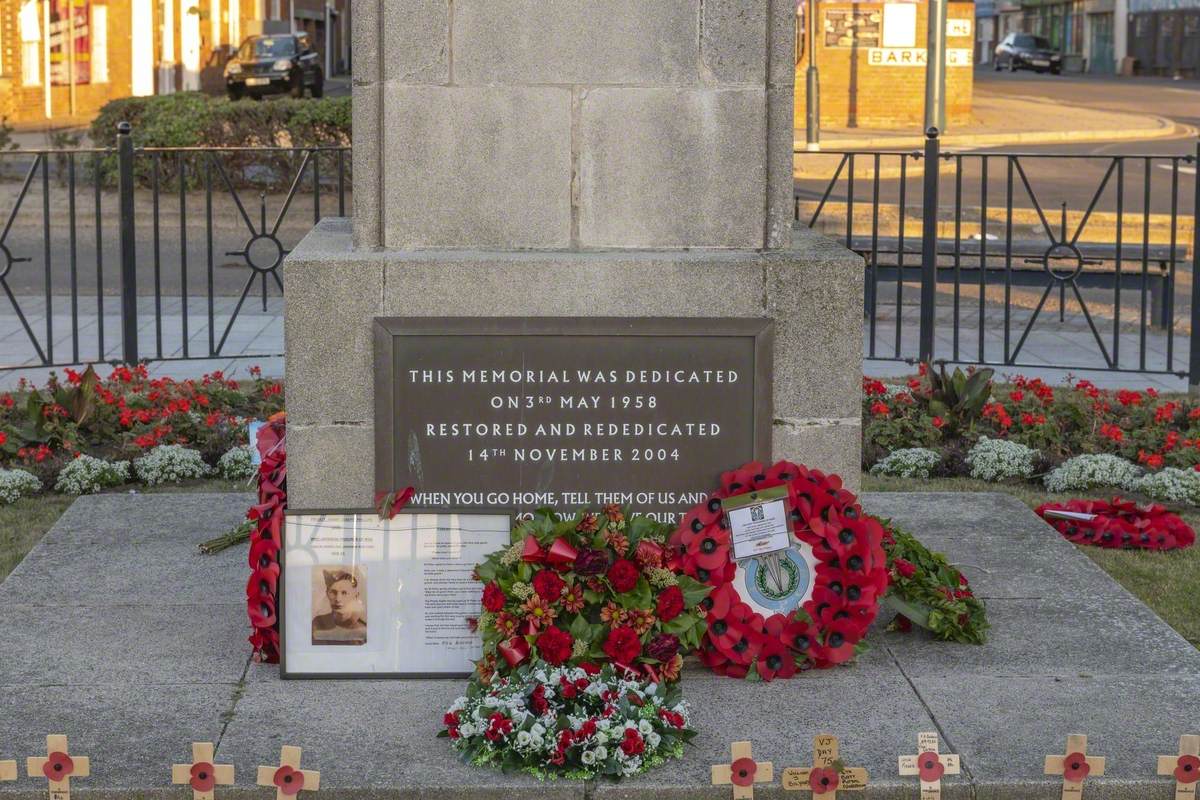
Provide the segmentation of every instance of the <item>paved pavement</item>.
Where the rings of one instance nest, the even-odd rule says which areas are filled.
[[[0,659],[0,741],[8,758],[44,752],[46,733],[68,733],[72,753],[91,757],[91,777],[72,781],[72,789],[97,799],[167,795],[171,764],[185,761],[192,741],[216,742],[218,761],[236,766],[237,785],[219,791],[232,800],[261,800],[265,792],[254,785],[255,766],[276,763],[282,743],[302,747],[305,767],[321,771],[321,796],[372,800],[534,798],[669,800],[728,798],[729,789],[710,786],[710,765],[728,762],[730,740],[752,739],[755,755],[781,768],[810,765],[812,736],[827,732],[840,736],[844,760],[870,773],[870,797],[885,800],[917,795],[916,779],[897,776],[897,755],[914,753],[918,732],[939,731],[944,752],[960,754],[964,773],[944,780],[944,797],[1019,800],[1057,796],[1062,781],[1042,774],[1045,753],[1061,753],[1067,733],[1089,733],[1089,752],[1109,758],[1105,777],[1089,779],[1087,794],[1095,800],[1129,800],[1170,794],[1169,782],[1155,775],[1156,755],[1176,752],[1178,737],[1195,724],[1194,703],[1200,692],[1200,653],[1014,498],[1004,495],[914,494],[867,494],[864,507],[910,530],[964,568],[988,608],[992,629],[986,646],[935,643],[922,634],[886,633],[883,613],[856,665],[763,684],[716,677],[697,667],[687,669],[682,684],[700,734],[683,759],[618,785],[546,781],[465,766],[436,734],[444,710],[464,688],[464,680],[280,681],[277,668],[250,663],[244,593],[247,572],[244,547],[200,557],[195,545],[237,523],[253,500],[249,494],[110,494],[80,498],[0,587],[0,651],[11,657]],[[46,782],[25,778],[0,785],[1,800],[45,800]],[[788,798],[777,782],[754,789],[763,800]]]

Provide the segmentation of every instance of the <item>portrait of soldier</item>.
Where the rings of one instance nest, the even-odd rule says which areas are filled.
[[[359,646],[367,643],[367,616],[364,578],[361,568],[339,566],[317,570],[314,578],[313,594],[312,645],[342,645]]]

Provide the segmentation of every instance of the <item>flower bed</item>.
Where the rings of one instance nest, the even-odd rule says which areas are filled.
[[[67,494],[91,493],[137,480],[150,486],[218,475],[232,480],[251,476],[246,423],[283,410],[282,383],[261,378],[258,368],[250,367],[250,380],[237,382],[216,371],[198,380],[175,381],[169,378],[150,378],[144,366],[132,367],[116,366],[104,379],[91,367],[79,372],[67,368],[62,379],[52,373],[46,384],[38,388],[22,380],[15,392],[0,393],[0,469],[21,470],[34,476],[45,488]]]
[[[1041,380],[1016,376],[1009,385],[994,383],[991,369],[956,371],[952,374],[922,365],[919,375],[899,385],[863,378],[863,467],[877,474],[946,477],[963,475],[989,481],[1041,481],[1053,492],[1083,491],[1099,487],[1116,487],[1163,501],[1199,504],[1200,492],[1200,403],[1187,399],[1162,397],[1156,390],[1104,390],[1085,380],[1053,387]]]

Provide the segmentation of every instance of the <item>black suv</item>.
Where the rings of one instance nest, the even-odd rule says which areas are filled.
[[[1011,72],[1021,69],[1032,69],[1040,73],[1048,71],[1055,75],[1061,72],[1061,54],[1051,48],[1050,43],[1043,37],[1025,33],[1014,33],[1008,34],[994,50],[994,69],[1000,71],[1005,64]]]
[[[236,54],[225,66],[224,74],[228,96],[233,100],[248,96],[258,98],[269,94],[288,93],[297,98],[303,97],[305,88],[309,88],[314,99],[322,96],[324,78],[319,54],[311,48],[307,34],[253,35],[243,41]]]

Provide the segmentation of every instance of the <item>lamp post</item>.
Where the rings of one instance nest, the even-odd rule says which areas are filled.
[[[816,60],[816,41],[818,30],[817,0],[806,0],[808,13],[806,23],[809,55],[806,77],[806,150],[810,152],[820,151],[819,94],[819,76]]]
[[[945,131],[945,89],[947,0],[928,0],[927,62],[926,73],[924,130],[936,129],[939,133]]]

